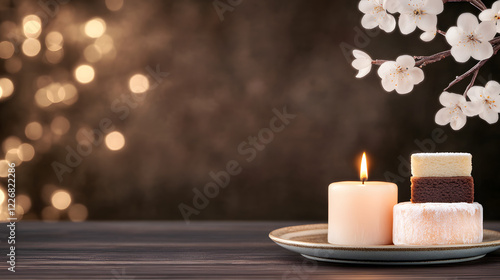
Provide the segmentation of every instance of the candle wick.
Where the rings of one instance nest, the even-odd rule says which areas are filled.
[[[364,178],[362,178],[362,183],[364,186],[364,182],[367,180]]]

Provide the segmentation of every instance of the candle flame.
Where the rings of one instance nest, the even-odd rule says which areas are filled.
[[[363,184],[368,179],[367,162],[366,158],[366,154],[364,151],[361,162],[360,174],[360,178]]]

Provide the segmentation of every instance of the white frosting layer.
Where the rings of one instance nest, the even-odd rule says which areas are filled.
[[[411,156],[411,165],[412,175],[416,177],[442,177],[465,176],[471,176],[472,166],[472,155],[468,153],[416,153]]]
[[[397,204],[394,208],[393,225],[393,243],[396,245],[431,245],[454,244],[463,244],[478,243],[482,242],[483,230],[483,207],[478,203],[416,203],[405,202]]]

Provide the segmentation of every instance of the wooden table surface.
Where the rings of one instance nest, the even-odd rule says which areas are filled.
[[[380,279],[500,279],[500,249],[479,260],[459,264],[397,267],[379,266],[345,265],[309,261],[297,254],[286,250],[273,243],[268,237],[268,233],[274,229],[285,226],[302,224],[306,222],[193,222],[188,225],[182,222],[95,222],[73,223],[66,222],[54,223],[32,222],[21,222],[17,224],[16,246],[17,250],[16,273],[8,272],[6,264],[7,234],[5,223],[0,226],[0,279],[194,279]],[[500,230],[500,222],[486,222],[484,228]]]

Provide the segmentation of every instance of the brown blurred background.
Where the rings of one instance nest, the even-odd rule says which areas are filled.
[[[18,202],[25,219],[64,220],[183,219],[178,205],[183,204],[197,210],[189,219],[254,219],[327,220],[327,184],[341,180],[358,180],[359,162],[363,150],[368,154],[369,180],[394,180],[398,183],[400,201],[410,200],[408,165],[410,153],[417,151],[460,151],[472,153],[477,201],[484,205],[486,219],[500,219],[500,124],[489,125],[477,117],[470,119],[459,132],[434,124],[434,115],[441,107],[437,98],[450,81],[474,65],[474,61],[459,65],[451,57],[424,68],[425,80],[408,95],[384,92],[374,68],[367,78],[357,79],[344,50],[352,48],[363,49],[374,58],[393,59],[402,54],[429,55],[450,47],[439,34],[430,44],[419,40],[420,31],[404,37],[398,29],[391,33],[364,30],[360,23],[362,15],[357,8],[358,1],[299,0],[237,1],[152,1],[1,1],[0,5],[0,41],[11,42],[0,46],[0,77],[12,81],[14,88],[11,96],[0,99],[0,141],[3,145],[0,159],[17,162],[16,175]],[[224,170],[229,161],[237,162],[242,170],[200,210],[193,206],[194,193],[213,181],[209,173]],[[445,31],[464,10],[479,13],[467,3],[449,3],[440,17],[438,26]],[[477,84],[500,79],[498,56],[483,67]],[[297,115],[281,131],[269,133],[270,122],[285,106],[289,114]],[[260,137],[266,141],[250,149],[249,137]],[[85,156],[69,156],[72,167],[65,157],[79,149],[86,152]],[[452,88],[452,92],[463,93],[467,80]],[[101,130],[102,137],[85,137],[91,129]],[[0,175],[6,176],[4,160],[0,165]],[[39,30],[36,18],[24,19],[29,15],[39,15]],[[5,193],[6,178],[1,178],[1,187]],[[4,79],[0,86],[9,87]]]

